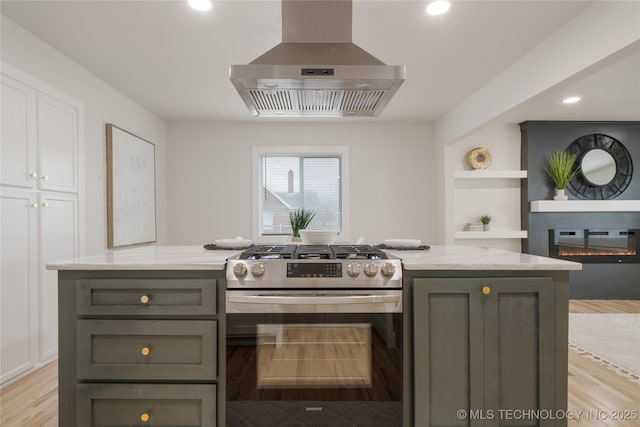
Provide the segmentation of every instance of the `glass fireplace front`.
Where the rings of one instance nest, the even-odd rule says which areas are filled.
[[[639,263],[640,259],[636,229],[572,229],[568,230],[549,230],[549,257],[563,259],[585,263]]]

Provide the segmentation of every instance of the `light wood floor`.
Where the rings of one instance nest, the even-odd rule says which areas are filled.
[[[32,374],[6,387],[0,391],[0,427],[37,427],[41,426],[52,427],[58,426],[58,362],[54,361]]]
[[[637,427],[640,423],[640,385],[627,379],[569,349],[568,406],[571,414],[578,419],[568,421],[568,427]],[[58,397],[57,392],[57,362],[53,362],[45,367],[0,391],[0,427],[54,427],[58,425],[57,412]],[[640,301],[579,301],[575,300],[570,302],[570,313],[640,313]],[[611,419],[615,415],[625,410],[636,411],[637,418],[624,421]],[[607,414],[607,420],[603,419],[603,414]]]

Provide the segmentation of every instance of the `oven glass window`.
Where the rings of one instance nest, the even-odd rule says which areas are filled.
[[[258,389],[333,387],[337,388],[364,387],[372,387],[371,365],[371,324],[328,324],[324,325],[306,324],[257,324],[256,360],[257,384]]]
[[[340,425],[361,426],[382,425],[393,427],[402,426],[402,313],[332,313],[296,314],[271,313],[267,314],[228,314],[227,318],[226,409],[227,426],[242,426],[259,425],[263,427],[287,425],[321,426]]]

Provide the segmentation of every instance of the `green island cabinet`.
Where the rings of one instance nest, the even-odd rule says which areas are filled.
[[[413,367],[407,370],[412,377],[405,377],[405,396],[412,395],[410,403],[405,405],[405,420],[412,418],[411,424],[417,427],[474,426],[567,426],[562,416],[567,407],[568,307],[568,272],[556,271],[483,271],[479,272],[449,271],[405,271],[405,337],[405,365]]]
[[[224,424],[224,395],[217,390],[224,390],[225,357],[218,354],[218,349],[224,349],[224,318],[223,314],[224,276],[223,271],[99,271],[59,271],[59,417],[59,425],[67,427],[114,426],[195,426],[210,427]]]

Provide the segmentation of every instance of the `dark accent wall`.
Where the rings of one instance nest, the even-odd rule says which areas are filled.
[[[521,195],[521,217],[523,229],[528,230],[528,239],[523,240],[523,252],[548,257],[548,229],[608,228],[613,229],[636,228],[640,227],[640,212],[547,212],[530,213],[530,201],[553,199],[554,187],[544,169],[546,157],[549,153],[565,149],[578,138],[584,135],[596,133],[608,135],[622,142],[630,153],[634,166],[634,173],[629,187],[615,199],[640,200],[640,122],[626,122],[528,121],[520,124],[521,132],[521,167],[528,171],[528,179],[522,180]],[[570,282],[570,296],[574,299],[640,299],[640,264],[583,264],[583,270],[579,272],[572,272]],[[569,199],[579,199],[574,195],[569,193]]]

